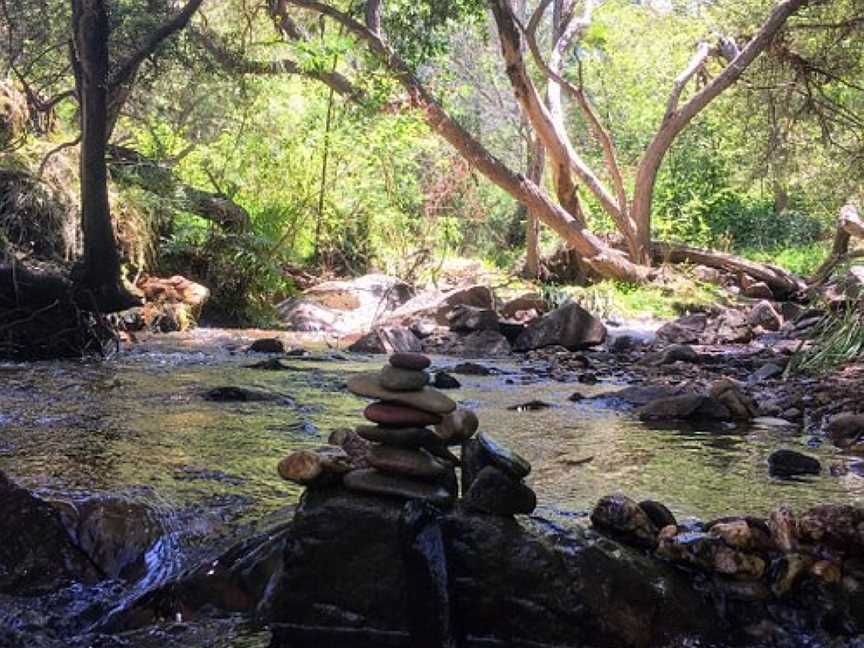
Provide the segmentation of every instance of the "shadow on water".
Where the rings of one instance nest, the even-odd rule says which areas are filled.
[[[172,576],[217,544],[264,519],[278,519],[299,498],[299,489],[277,477],[275,463],[292,449],[322,445],[333,428],[356,425],[365,402],[343,391],[347,376],[383,361],[320,351],[314,358],[285,358],[286,371],[243,367],[258,359],[217,346],[203,332],[197,342],[134,351],[108,363],[45,363],[0,366],[0,470],[48,499],[73,501],[92,494],[118,494],[147,504],[158,518],[164,532],[147,553],[147,573],[135,587],[109,593],[114,607]],[[808,448],[800,431],[766,427],[704,429],[645,425],[607,400],[568,401],[576,386],[540,380],[509,380],[524,369],[510,362],[485,363],[514,373],[491,376],[458,376],[464,387],[449,394],[479,414],[481,429],[522,453],[534,466],[529,480],[543,505],[571,511],[588,510],[602,494],[616,492],[663,501],[678,515],[709,518],[736,513],[765,513],[782,502],[799,509],[820,502],[860,502],[864,496],[864,479],[853,470],[839,478],[827,474],[833,451],[827,447]],[[766,456],[780,446],[798,448],[818,457],[825,468],[822,475],[799,481],[779,481],[768,476]],[[226,384],[278,395],[278,400],[233,403],[206,401],[203,392]],[[507,409],[535,399],[554,407],[522,411]],[[578,386],[582,393],[602,394],[614,385]],[[247,642],[226,645],[266,646],[257,635]],[[436,358],[437,366],[451,367],[457,359]]]

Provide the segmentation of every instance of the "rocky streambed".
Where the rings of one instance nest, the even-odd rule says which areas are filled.
[[[385,633],[362,637],[363,616],[350,616],[351,606],[312,605],[318,582],[337,582],[340,576],[404,578],[401,561],[380,559],[404,550],[387,537],[369,535],[374,528],[398,530],[406,513],[399,507],[374,507],[336,493],[305,502],[298,521],[294,516],[300,490],[279,479],[275,464],[292,449],[321,446],[331,429],[353,424],[365,403],[343,390],[350,375],[381,366],[382,360],[323,349],[306,356],[265,356],[243,353],[248,337],[205,330],[161,339],[107,364],[48,363],[0,367],[0,470],[45,501],[98,576],[82,574],[78,585],[51,583],[20,598],[11,584],[0,598],[0,645],[178,645],[193,646],[340,645],[399,645],[410,626],[387,622],[376,626]],[[463,385],[451,397],[478,413],[484,428],[526,456],[535,467],[528,480],[540,502],[535,518],[507,522],[454,512],[435,522],[452,557],[455,601],[480,600],[469,636],[483,645],[513,645],[508,638],[558,645],[663,645],[686,636],[707,646],[787,638],[785,645],[847,645],[857,626],[844,611],[835,627],[823,628],[825,605],[846,610],[848,594],[764,605],[777,610],[748,616],[724,611],[743,597],[732,588],[700,588],[699,566],[674,567],[644,549],[593,531],[587,517],[602,494],[617,492],[664,502],[681,521],[747,514],[766,517],[781,501],[799,512],[821,503],[856,504],[864,494],[864,481],[850,456],[840,476],[828,470],[839,458],[829,444],[814,445],[798,421],[642,423],[627,403],[603,395],[646,377],[630,367],[636,357],[617,362],[604,352],[586,352],[583,361],[568,353],[478,360],[488,375],[453,358],[435,357],[434,368],[445,369]],[[794,447],[820,460],[821,473],[790,480],[770,477],[766,458],[779,447]],[[367,540],[370,553],[342,568],[332,558]],[[330,555],[309,553],[318,534],[340,539]],[[532,620],[525,625],[535,636],[516,634],[506,620],[508,611]],[[310,627],[342,628],[342,642],[327,644]],[[245,400],[206,399],[235,387]],[[747,631],[765,621],[787,633]],[[534,560],[542,580],[516,568]],[[344,522],[357,507],[366,523],[352,526]],[[503,565],[516,576],[508,585],[495,570]],[[470,565],[497,556],[495,563],[472,572]],[[462,569],[490,582],[468,583]],[[311,606],[308,617],[293,617],[306,601]],[[317,514],[333,510],[342,526]],[[567,644],[566,626],[580,629]],[[656,375],[669,375],[668,364],[659,364]],[[693,370],[677,365],[677,376]]]

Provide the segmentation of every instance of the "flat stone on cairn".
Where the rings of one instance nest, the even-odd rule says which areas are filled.
[[[331,443],[340,446],[329,453],[323,450],[303,450],[292,453],[279,464],[279,473],[286,479],[314,488],[340,481],[348,490],[390,497],[424,500],[438,506],[453,506],[459,490],[455,467],[462,465],[464,505],[468,511],[505,516],[533,512],[537,497],[523,481],[530,471],[530,464],[517,454],[503,447],[485,435],[472,439],[480,426],[475,412],[457,407],[456,402],[429,385],[429,375],[425,370],[432,364],[428,357],[414,353],[398,353],[391,356],[388,364],[379,371],[356,374],[347,381],[347,389],[355,395],[376,400],[364,409],[364,416],[372,425],[360,425],[354,430],[340,430],[331,435]],[[462,444],[461,460],[447,448]]]

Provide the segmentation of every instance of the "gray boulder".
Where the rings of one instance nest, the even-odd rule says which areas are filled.
[[[602,344],[606,340],[607,330],[603,323],[579,305],[571,302],[547,314],[527,327],[516,340],[514,351],[527,351],[555,345],[559,345],[571,350],[581,350]]]

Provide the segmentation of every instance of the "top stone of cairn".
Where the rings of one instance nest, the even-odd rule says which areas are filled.
[[[389,363],[393,368],[418,371],[422,371],[430,366],[431,360],[426,356],[418,353],[402,352],[391,354],[389,358]]]

